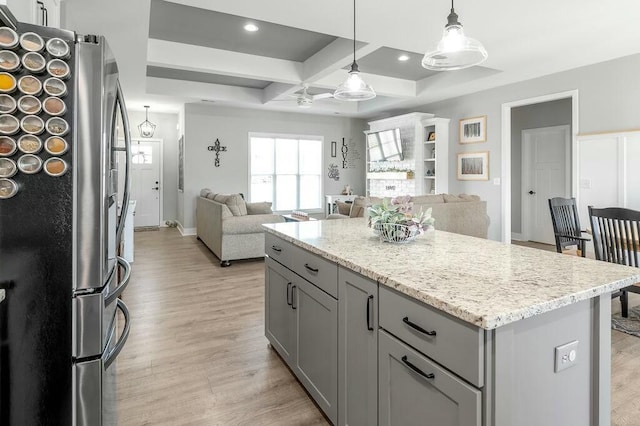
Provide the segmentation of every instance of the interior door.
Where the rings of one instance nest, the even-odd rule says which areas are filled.
[[[523,170],[522,183],[523,208],[522,221],[525,239],[532,241],[549,244],[555,244],[555,241],[548,204],[548,199],[555,197],[570,197],[570,175],[571,171],[570,158],[570,135],[569,126],[556,126],[545,128],[523,130],[522,135],[522,164]]]
[[[131,199],[136,201],[136,208],[134,222],[134,227],[140,227],[159,226],[160,222],[160,195],[161,191],[160,178],[160,141],[136,140],[132,140],[132,160]]]

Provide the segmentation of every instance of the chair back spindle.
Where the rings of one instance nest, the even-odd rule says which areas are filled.
[[[594,237],[594,246],[596,259],[635,267],[640,267],[639,257],[640,245],[639,239],[640,233],[640,211],[622,208],[610,208],[596,209],[589,205],[589,215]]]

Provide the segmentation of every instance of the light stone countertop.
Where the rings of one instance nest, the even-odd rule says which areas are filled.
[[[640,269],[588,259],[444,232],[436,231],[431,237],[421,236],[413,242],[402,244],[382,243],[366,225],[366,219],[340,219],[311,222],[263,224],[267,231],[307,250],[458,318],[488,330],[626,287],[640,281]]]

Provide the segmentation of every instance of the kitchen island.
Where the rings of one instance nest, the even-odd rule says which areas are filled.
[[[610,338],[611,292],[640,281],[640,273],[637,269],[438,231],[407,244],[382,243],[366,225],[365,218],[266,225],[265,335],[333,424],[431,424],[439,426],[610,425]]]

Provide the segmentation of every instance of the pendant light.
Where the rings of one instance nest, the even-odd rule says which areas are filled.
[[[376,94],[372,87],[364,82],[360,76],[358,66],[356,60],[356,0],[353,0],[353,7],[354,11],[353,16],[354,21],[353,28],[354,35],[353,38],[353,61],[347,80],[339,86],[337,88],[334,93],[334,98],[339,100],[348,101],[360,101],[369,100],[375,98]]]
[[[144,106],[144,107],[146,111],[146,119],[138,126],[139,132],[141,137],[145,138],[149,138],[153,137],[156,127],[156,125],[148,120],[148,112],[149,106]]]
[[[458,20],[458,16],[454,10],[454,5],[452,0],[451,5],[451,11],[447,19],[448,21],[443,33],[443,37],[438,44],[435,51],[429,52],[425,55],[422,61],[422,66],[428,70],[443,71],[462,69],[477,65],[485,61],[488,57],[488,53],[480,42],[472,38],[465,36],[462,25]]]

